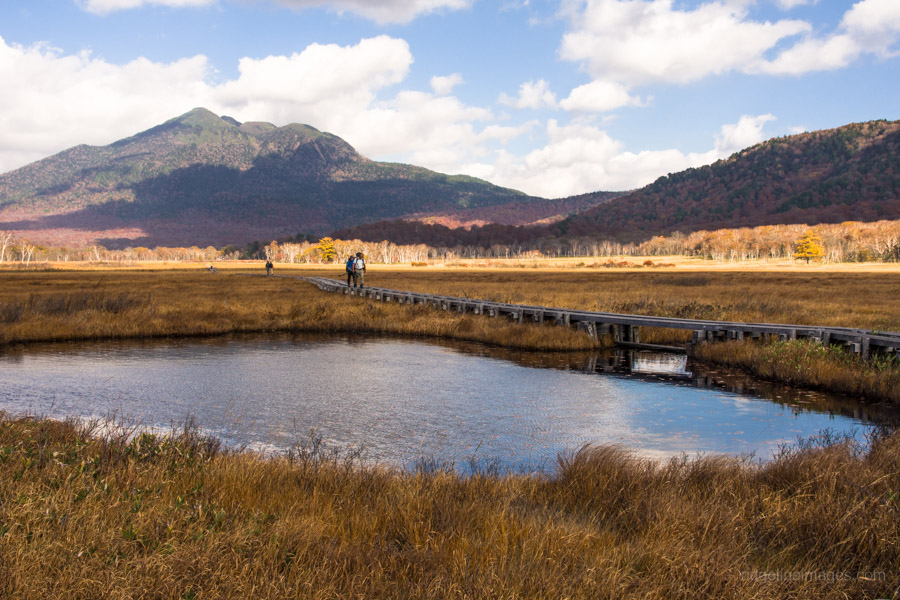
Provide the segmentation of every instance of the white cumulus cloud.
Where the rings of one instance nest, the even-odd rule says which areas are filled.
[[[346,138],[367,155],[383,156],[388,155],[403,156],[405,161],[439,170],[452,172],[465,155],[482,152],[477,143],[478,124],[492,120],[493,114],[485,108],[468,106],[452,96],[440,96],[418,91],[403,90],[390,100],[375,103],[366,110],[353,115],[347,114],[335,115],[332,119],[331,131],[348,131]]]
[[[844,16],[841,23],[842,27],[847,33],[865,51],[883,55],[892,54],[890,47],[896,43],[900,37],[900,3],[896,0],[863,0],[853,5]]]
[[[579,122],[563,126],[551,118],[546,125],[547,143],[542,147],[520,156],[501,150],[492,164],[482,161],[476,165],[471,165],[465,170],[498,184],[522,190],[534,195],[549,197],[560,197],[601,190],[629,190],[648,184],[664,174],[709,164],[719,159],[728,157],[736,151],[764,140],[763,126],[775,118],[771,115],[742,116],[737,123],[724,125],[714,137],[712,150],[686,153],[676,149],[646,150],[635,152],[624,150],[624,144],[590,122]]]
[[[30,46],[9,45],[0,37],[0,80],[4,81],[4,92],[0,97],[0,170],[6,170],[80,143],[105,144],[156,124],[208,101],[210,88],[204,81],[211,70],[206,57],[200,55],[168,63],[154,63],[141,57],[123,65],[113,65],[84,52],[68,55],[46,44]]]
[[[557,104],[556,95],[550,90],[549,83],[542,79],[537,81],[529,81],[520,85],[519,92],[517,97],[511,97],[503,92],[498,99],[499,103],[519,109],[531,109],[556,108]]]
[[[578,62],[593,77],[595,90],[588,87],[577,88],[560,105],[587,107],[591,97],[599,98],[599,106],[615,105],[615,97],[623,102],[633,87],[655,83],[687,84],[707,77],[731,72],[796,76],[811,72],[845,68],[866,53],[885,58],[897,56],[900,39],[900,0],[859,0],[847,10],[833,32],[824,34],[802,20],[753,21],[748,15],[752,0],[712,0],[690,8],[682,8],[672,0],[563,0],[560,13],[569,19],[569,28],[562,40],[559,52],[562,59]],[[815,4],[817,0],[777,0],[781,8],[788,9],[807,4]]]
[[[339,106],[345,97],[371,98],[373,91],[403,81],[413,60],[408,44],[403,40],[382,36],[362,40],[354,46],[311,44],[301,52],[286,56],[271,56],[260,59],[242,58],[239,62],[239,78],[219,86],[215,91],[216,99],[230,106],[240,106],[246,102],[277,104],[283,103],[292,107],[316,105],[327,101]]]
[[[724,158],[738,151],[766,140],[763,128],[765,124],[776,119],[771,113],[757,116],[743,115],[736,124],[727,124],[722,127],[719,134],[716,138],[716,153],[718,158]]]
[[[711,75],[744,70],[762,60],[765,54],[785,39],[810,30],[810,24],[795,20],[782,20],[775,22],[758,22],[748,19],[746,2],[711,2],[702,4],[691,10],[677,9],[672,0],[564,0],[562,11],[570,19],[570,28],[563,38],[559,54],[563,59],[582,63],[595,80],[614,81],[630,86],[661,82],[685,84]]]
[[[884,58],[897,56],[896,46],[900,40],[900,3],[896,0],[861,0],[853,5],[844,15],[836,31],[826,36],[807,35],[793,46],[784,50],[773,60],[760,62],[754,70],[760,72],[779,75],[797,75],[809,72],[845,68],[864,54],[872,54]]]
[[[770,61],[760,63],[754,70],[759,72],[777,75],[801,75],[808,72],[837,69],[845,67],[858,57],[861,51],[860,46],[848,35],[836,35],[825,39],[810,37],[781,52],[776,58]]]
[[[447,76],[433,76],[430,81],[430,84],[434,92],[438,95],[447,95],[451,93],[454,87],[464,82],[462,77],[458,72]]]
[[[645,103],[638,97],[630,95],[627,88],[623,85],[612,81],[594,81],[573,89],[569,96],[560,102],[560,106],[567,111],[576,112],[605,112],[628,106],[641,106]]]

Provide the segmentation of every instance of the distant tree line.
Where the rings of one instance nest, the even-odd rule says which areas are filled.
[[[172,247],[109,249],[99,245],[77,248],[40,246],[0,230],[0,263],[15,262],[26,266],[34,262],[59,261],[116,262],[171,261],[213,262],[218,260],[267,259],[280,263],[299,264],[340,263],[353,253],[363,252],[370,262],[386,264],[448,262],[460,259],[484,259],[634,256],[641,257],[676,255],[700,257],[717,261],[780,260],[796,257],[820,259],[829,263],[883,261],[900,263],[900,220],[867,223],[851,221],[838,224],[804,225],[779,225],[682,233],[654,237],[640,243],[624,243],[587,237],[549,238],[525,242],[461,245],[398,244],[387,240],[376,242],[325,237],[319,239],[301,235],[268,243],[255,242],[245,247]],[[803,254],[804,241],[812,231],[822,251],[809,256]]]
[[[882,261],[889,262],[900,261],[900,220],[867,223],[851,221],[838,224],[820,224],[811,228],[806,225],[778,225],[694,232],[686,235],[677,233],[667,236],[657,236],[638,245],[634,251],[641,256],[665,255],[670,254],[702,257],[722,261],[731,261],[792,258],[807,231],[813,231],[820,238],[823,249],[822,260],[833,263]]]

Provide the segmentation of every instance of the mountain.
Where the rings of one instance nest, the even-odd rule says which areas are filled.
[[[536,198],[468,176],[451,176],[408,165],[372,161],[360,155],[341,138],[306,125],[293,124],[282,127],[260,122],[243,122],[199,108],[138,134],[103,147],[78,146],[0,176],[0,228],[45,246],[101,243],[109,247],[169,245],[221,245],[288,237],[300,232],[410,243],[493,245],[575,237],[636,241],[671,232],[781,224],[900,219],[900,121],[874,121],[768,140],[710,165],[664,176],[644,188],[624,194],[600,192],[556,200]]]
[[[535,246],[546,240],[583,237],[635,243],[660,234],[780,224],[809,224],[900,219],[900,121],[881,120],[768,140],[710,165],[664,176],[644,188],[615,196],[603,191],[574,198],[589,208],[572,210],[576,214],[549,224],[526,227],[505,227],[500,220],[467,229],[452,229],[449,222],[436,220],[429,224],[394,221],[366,224],[337,231],[335,235],[376,241],[386,239],[408,243],[429,243],[442,246],[477,245],[485,247],[498,243]],[[556,201],[564,207],[574,199],[568,198]],[[521,225],[525,222],[505,221],[510,225]]]
[[[138,134],[103,147],[81,145],[0,176],[0,229],[14,231],[33,242],[51,245],[101,243],[110,247],[165,245],[226,245],[293,235],[299,232],[319,234],[341,227],[411,215],[445,214],[512,203],[523,208],[545,201],[468,176],[451,176],[408,165],[372,161],[360,155],[341,138],[306,125],[293,124],[282,127],[260,122],[241,123],[199,108]]]
[[[625,241],[636,241],[675,231],[691,231],[779,224],[809,224],[900,219],[900,122],[880,120],[773,139],[746,149],[711,165],[668,175],[641,189],[563,220],[549,229],[557,236],[588,236]]]
[[[521,226],[547,224],[559,221],[570,215],[595,207],[625,194],[625,192],[597,192],[560,199],[544,200],[530,197],[526,200],[476,208],[460,209],[438,213],[421,213],[411,215],[405,218],[429,224],[438,224],[452,229],[477,227],[491,224]]]

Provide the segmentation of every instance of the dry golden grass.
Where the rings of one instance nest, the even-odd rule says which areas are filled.
[[[827,348],[809,341],[798,340],[788,342],[767,344],[731,341],[712,344],[706,343],[698,345],[693,351],[694,356],[704,361],[740,368],[749,371],[762,378],[805,387],[810,387],[863,397],[874,400],[900,403],[900,370],[896,361],[877,356],[867,361],[853,354],[833,348]]]
[[[637,461],[614,447],[587,448],[563,457],[556,472],[546,475],[459,475],[439,469],[405,473],[333,457],[314,443],[288,457],[264,459],[248,453],[226,454],[188,428],[171,440],[143,434],[130,440],[122,429],[101,440],[68,423],[5,418],[0,412],[0,596],[19,599],[92,598],[451,598],[768,599],[889,598],[896,593],[900,568],[900,435],[881,437],[867,453],[851,442],[813,444],[790,451],[762,466],[719,457],[659,464]]]
[[[240,332],[278,331],[389,334],[412,336],[431,336],[539,350],[585,350],[598,344],[577,331],[549,326],[540,327],[514,324],[506,320],[491,320],[472,315],[445,313],[426,307],[409,307],[323,293],[306,282],[290,279],[213,274],[197,269],[190,271],[0,271],[0,344],[70,340],[206,335]]]
[[[553,326],[517,325],[505,320],[441,312],[427,307],[410,307],[324,293],[297,279],[237,276],[263,270],[238,268],[243,263],[233,263],[214,276],[201,267],[158,270],[0,270],[0,343],[80,339],[156,337],[273,331],[386,334],[441,337],[532,350],[558,351],[587,350],[610,342],[606,339],[596,342],[575,331]],[[588,310],[719,320],[841,326],[899,331],[900,272],[783,271],[753,271],[709,272],[645,269],[626,272],[590,269],[390,268],[373,266],[368,275],[370,285],[438,294]],[[832,352],[816,359],[816,365],[771,362],[771,347],[747,342],[727,346],[713,345],[697,351],[703,360],[739,366],[757,375],[783,382],[846,392],[877,400],[899,401],[898,364],[847,361]],[[685,343],[690,331],[642,328],[641,340],[650,343]],[[279,267],[278,274],[342,277],[341,266]]]
[[[900,331],[900,312],[897,308],[897,298],[900,293],[900,269],[889,272],[833,272],[731,271],[689,272],[647,269],[627,272],[586,270],[570,271],[538,269],[518,271],[483,269],[389,270],[372,268],[369,277],[371,285],[439,294],[578,309],[703,319],[840,326]]]

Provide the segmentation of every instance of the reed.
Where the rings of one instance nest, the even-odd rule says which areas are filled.
[[[698,345],[693,351],[695,357],[704,361],[743,369],[763,378],[788,384],[827,390],[844,394],[864,397],[875,401],[900,402],[900,366],[895,359],[876,356],[867,361],[843,349],[825,347],[805,339],[765,344],[743,341],[732,341]]]
[[[597,347],[598,343],[575,331],[551,326],[537,327],[444,312],[426,307],[408,307],[323,293],[307,283],[292,279],[219,275],[196,271],[38,272],[0,272],[0,344],[74,340],[210,335],[229,333],[277,331],[347,333],[382,335],[427,336],[487,343],[515,348],[551,351],[583,350]]]
[[[883,330],[900,331],[900,312],[896,308],[896,299],[900,286],[900,270],[887,272],[795,271],[756,271],[752,270],[714,271],[641,270],[626,272],[598,272],[591,270],[566,270],[540,269],[521,271],[470,268],[438,270],[380,270],[371,274],[373,285],[421,292],[577,309],[702,319],[840,326]]]
[[[529,350],[552,351],[587,350],[611,343],[607,338],[597,342],[569,328],[515,324],[505,320],[443,312],[427,307],[410,307],[320,292],[310,285],[295,279],[236,276],[249,273],[233,267],[219,274],[181,268],[176,270],[0,271],[0,344],[46,341],[208,335],[241,332],[283,331],[443,337]],[[900,272],[789,271],[701,271],[653,270],[599,273],[592,270],[531,269],[524,271],[476,268],[456,269],[393,269],[372,266],[368,278],[372,285],[403,290],[578,309],[692,318],[856,327],[900,332],[900,313],[896,308]],[[771,360],[781,344],[746,344],[712,345],[699,348],[696,356],[706,361],[732,365],[776,381],[844,392],[872,399],[898,401],[898,362],[851,361],[835,351],[808,357],[805,362]],[[641,340],[650,343],[684,343],[691,332],[642,328]],[[279,273],[341,277],[340,267],[279,268]]]
[[[95,425],[0,417],[0,596],[20,599],[157,597],[162,598],[712,598],[755,599],[891,598],[900,582],[900,510],[896,475],[900,466],[900,435],[876,434],[869,447],[826,435],[786,450],[766,465],[728,458],[678,459],[662,464],[638,460],[616,447],[587,447],[565,454],[554,472],[530,475],[481,473],[465,477],[446,469],[397,470],[363,464],[351,455],[334,454],[315,441],[277,458],[230,452],[185,426],[166,438],[124,427],[100,429]]]

